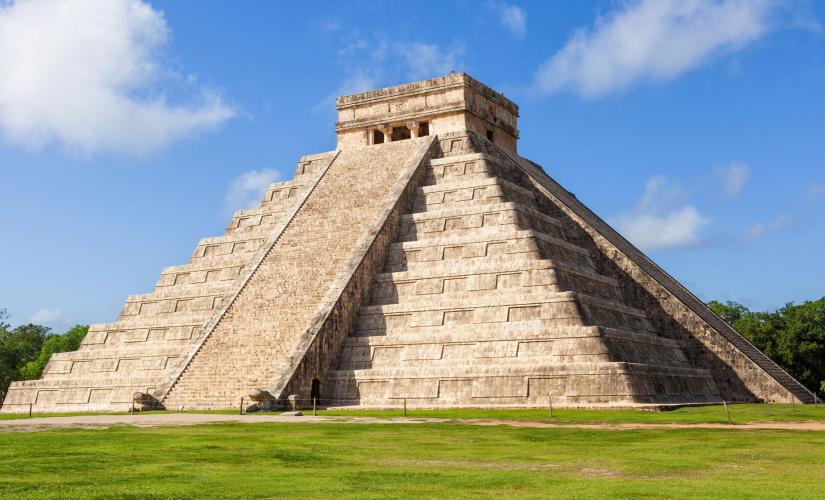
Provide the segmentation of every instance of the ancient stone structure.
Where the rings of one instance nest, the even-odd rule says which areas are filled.
[[[262,408],[295,395],[337,405],[442,407],[544,406],[551,396],[555,405],[592,406],[771,400],[809,402],[813,395],[711,312],[701,302],[549,177],[541,167],[517,155],[517,105],[464,73],[338,98],[337,150],[300,158],[294,180],[271,185],[259,207],[236,213],[223,236],[202,239],[188,263],[164,269],[153,293],[130,296],[116,322],[92,326],[79,351],[53,355],[41,380],[13,383],[1,411],[90,411],[124,410],[134,403],[171,408],[237,408],[241,397]]]

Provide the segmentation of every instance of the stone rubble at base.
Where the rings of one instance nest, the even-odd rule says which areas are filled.
[[[2,412],[35,412],[119,411],[131,408],[137,392],[142,406],[195,409],[237,408],[241,397],[263,408],[292,394],[303,400],[319,399],[323,405],[358,405],[368,407],[544,407],[551,396],[554,406],[621,406],[767,400],[809,402],[810,393],[712,313],[694,297],[531,162],[517,156],[518,106],[464,73],[338,98],[337,151],[301,157],[293,180],[271,185],[258,208],[236,212],[223,236],[201,239],[188,263],[164,269],[152,293],[130,296],[115,323],[92,325],[79,351],[53,355],[41,379],[11,384]]]

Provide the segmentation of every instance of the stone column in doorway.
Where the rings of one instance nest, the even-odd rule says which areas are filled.
[[[384,137],[384,142],[387,143],[392,142],[392,127],[386,124],[381,125],[377,128],[383,133]]]
[[[406,125],[409,130],[410,130],[411,134],[411,138],[418,138],[419,136],[419,122],[417,121],[409,121]]]

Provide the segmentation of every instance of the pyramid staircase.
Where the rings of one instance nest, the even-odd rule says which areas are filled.
[[[390,143],[373,147],[340,151],[261,261],[248,281],[186,366],[162,400],[166,408],[232,408],[253,389],[271,390],[276,397],[281,390],[274,387],[278,378],[293,369],[292,365],[306,353],[300,348],[304,332],[311,328],[316,317],[338,299],[336,285],[350,280],[346,262],[358,257],[361,239],[369,236],[370,227],[383,224],[380,218],[381,210],[409,159],[429,147],[431,138]]]

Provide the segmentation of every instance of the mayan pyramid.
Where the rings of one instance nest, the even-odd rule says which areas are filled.
[[[271,185],[258,208],[236,213],[222,236],[201,239],[188,263],[164,269],[152,293],[129,296],[117,321],[92,326],[79,351],[53,355],[41,380],[13,383],[4,402],[3,412],[36,411],[120,411],[129,408],[137,391],[168,408],[234,408],[254,390],[273,400],[320,398],[322,404],[379,407],[449,407],[544,406],[551,396],[555,405],[582,406],[702,403],[724,401],[814,401],[811,393],[715,315],[706,306],[557,183],[540,166],[517,155],[517,105],[464,73],[337,98],[337,150],[301,157],[293,180]]]

